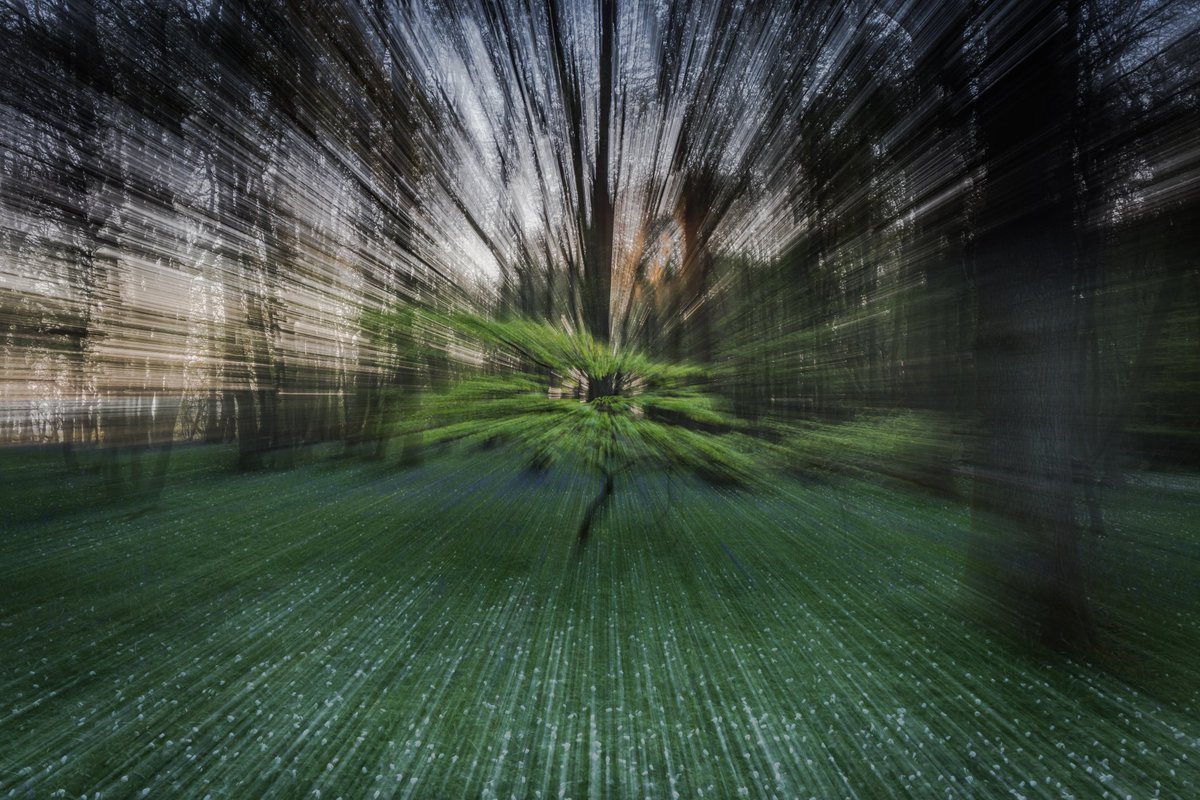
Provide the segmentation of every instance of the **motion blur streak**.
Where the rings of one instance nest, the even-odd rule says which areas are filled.
[[[6,442],[111,443],[122,436],[219,440],[245,436],[267,446],[344,437],[358,424],[348,401],[382,357],[361,334],[361,311],[408,300],[499,306],[723,366],[728,388],[746,414],[826,415],[882,405],[974,411],[986,325],[1015,326],[992,306],[1019,307],[1029,323],[1061,326],[1063,384],[1095,450],[1120,427],[1159,457],[1184,458],[1195,451],[1197,423],[1186,402],[1198,373],[1185,342],[1194,312],[1198,174],[1196,8],[1190,2],[993,4],[876,3],[817,8],[781,3],[623,4],[611,19],[587,3],[425,3],[19,3],[3,12],[2,316],[4,332],[1,434]],[[1029,305],[1013,292],[1058,295]]]
[[[952,582],[969,615],[1016,640],[1087,656],[1111,652],[1116,606],[1094,595],[1120,546],[1130,486],[1196,486],[1200,441],[1200,0],[851,0],[829,3],[754,0],[12,0],[0,13],[0,461],[8,461],[0,523],[17,527],[76,512],[120,508],[137,515],[168,507],[182,452],[218,453],[213,469],[255,482],[327,457],[349,469],[415,469],[460,445],[509,454],[519,480],[562,481],[567,537],[582,555],[619,526],[630,494],[666,476],[780,499],[791,482],[865,482],[962,510]],[[1196,519],[1162,522],[1165,551],[1179,556],[1163,596],[1196,584]],[[722,540],[718,549],[749,580],[751,572]]]

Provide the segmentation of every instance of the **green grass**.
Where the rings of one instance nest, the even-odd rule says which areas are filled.
[[[176,797],[577,797],[1196,796],[1200,788],[1198,535],[1191,515],[1200,486],[1194,478],[1146,476],[1114,494],[1107,541],[1091,546],[1107,633],[1122,636],[1104,668],[1010,648],[965,621],[960,567],[970,515],[963,506],[844,480],[834,485],[787,479],[766,492],[723,490],[657,473],[619,479],[611,506],[582,550],[573,534],[600,481],[568,464],[533,477],[507,451],[459,452],[408,470],[316,461],[287,472],[238,475],[203,468],[231,460],[217,448],[181,448],[173,480],[156,506],[134,515],[126,505],[67,505],[57,517],[29,513],[7,526],[0,544],[0,797]]]

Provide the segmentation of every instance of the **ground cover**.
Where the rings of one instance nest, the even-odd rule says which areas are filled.
[[[241,475],[202,468],[224,459],[219,450],[181,448],[163,495],[151,504],[64,504],[62,514],[12,513],[0,549],[0,796],[685,797],[977,796],[1190,797],[1200,792],[1200,674],[1188,655],[1200,639],[1197,587],[1200,539],[1191,518],[1200,482],[1189,476],[1140,475],[1112,493],[1106,539],[1088,544],[1105,628],[1114,644],[1099,667],[1005,644],[967,621],[971,599],[959,581],[970,514],[962,504],[841,478],[832,483],[780,478],[769,491],[748,492],[650,472],[629,478],[584,545],[574,532],[597,488],[595,475],[567,464],[533,475],[505,450],[452,452],[406,470],[319,459],[288,471]]]

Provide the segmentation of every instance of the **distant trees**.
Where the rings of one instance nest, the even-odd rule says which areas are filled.
[[[783,119],[763,105],[772,73],[783,69],[776,58],[762,60],[759,44],[784,36],[791,19],[783,7],[764,3],[753,15],[716,1],[656,7],[641,3],[482,4],[446,1],[435,4],[458,61],[440,66],[438,93],[451,98],[448,148],[486,191],[467,194],[454,185],[445,187],[473,236],[478,238],[500,271],[502,309],[570,324],[604,340],[638,339],[678,355],[681,342],[696,339],[701,360],[712,355],[711,319],[713,307],[705,301],[719,228],[746,208],[734,209]],[[692,323],[677,324],[686,311]]]
[[[1071,647],[1090,646],[1097,635],[1087,597],[1082,536],[1105,534],[1098,484],[1112,479],[1113,432],[1133,422],[1124,409],[1110,415],[1103,409],[1124,406],[1148,380],[1147,363],[1165,316],[1169,280],[1163,272],[1145,325],[1133,336],[1132,373],[1101,356],[1105,333],[1131,329],[1108,299],[1118,295],[1133,300],[1150,264],[1162,270],[1161,244],[1182,239],[1161,229],[1145,241],[1146,249],[1119,247],[1125,215],[1152,226],[1164,209],[1146,195],[1135,201],[1128,194],[1143,179],[1128,170],[1135,162],[1158,180],[1178,168],[1155,156],[1154,138],[1130,110],[1139,103],[1162,111],[1175,105],[1172,89],[1128,79],[1127,67],[1152,42],[1183,42],[1194,37],[1196,21],[1180,4],[1147,4],[1119,10],[1097,2],[1043,2],[981,16],[988,43],[975,79],[980,87],[972,101],[986,176],[975,223],[976,306],[975,341],[976,404],[985,436],[975,458],[975,504],[986,538],[975,566],[977,575],[1024,625],[1048,642]],[[1182,114],[1200,122],[1195,106]],[[1165,134],[1178,143],[1179,130]],[[1195,72],[1183,84],[1196,85]],[[1170,127],[1154,125],[1157,135]]]
[[[61,441],[72,459],[72,444],[140,447],[181,438],[237,442],[246,469],[283,461],[289,444],[358,434],[352,399],[360,374],[376,372],[368,342],[355,331],[364,305],[380,307],[447,281],[437,254],[418,240],[413,219],[435,114],[406,66],[404,17],[350,5],[217,2],[202,7],[173,2],[130,5],[64,0],[60,3],[15,4],[2,13],[2,133],[6,151],[0,193],[5,209],[3,318],[16,326],[3,347],[6,440]],[[53,386],[54,406],[47,406],[47,386]]]
[[[103,444],[103,469],[114,494],[143,490],[143,475],[158,477],[150,486],[161,486],[178,404],[156,394],[156,388],[137,368],[137,347],[118,358],[114,341],[130,298],[116,255],[134,216],[145,208],[161,208],[161,187],[138,157],[148,152],[135,119],[124,113],[131,91],[129,79],[107,45],[113,21],[91,3],[73,1],[55,5],[10,8],[3,29],[3,57],[15,74],[5,74],[2,103],[5,141],[12,147],[4,175],[5,232],[8,236],[5,283],[16,290],[0,313],[21,336],[7,345],[6,362],[23,364],[5,374],[40,383],[27,369],[45,358],[54,362],[52,408],[44,394],[28,422],[44,415],[38,436],[62,443],[68,468],[78,468],[77,446]],[[141,453],[156,444],[161,452],[155,468],[143,470]],[[101,388],[117,375],[120,387],[101,405]],[[5,380],[5,394],[22,396]],[[158,11],[147,11],[146,18],[156,19]]]
[[[1186,3],[1112,4],[1063,1],[1013,5],[951,4],[930,8],[895,4],[853,4],[794,29],[786,51],[791,71],[791,151],[757,201],[768,208],[772,194],[786,198],[792,224],[774,256],[757,264],[745,254],[717,254],[721,300],[717,359],[739,414],[838,421],[867,409],[920,408],[957,415],[955,425],[974,433],[964,452],[983,541],[974,570],[992,601],[1033,634],[1056,644],[1087,647],[1095,639],[1081,553],[1083,531],[1104,532],[1100,482],[1113,479],[1121,451],[1116,442],[1156,441],[1155,456],[1179,459],[1192,430],[1178,398],[1151,410],[1147,390],[1165,401],[1167,385],[1182,386],[1196,351],[1177,327],[1194,312],[1196,264],[1166,255],[1185,251],[1192,227],[1178,225],[1197,198],[1179,182],[1197,171],[1195,159],[1166,156],[1194,138],[1176,124],[1197,125],[1194,8]],[[1133,411],[1131,402],[1155,417],[1157,425]]]

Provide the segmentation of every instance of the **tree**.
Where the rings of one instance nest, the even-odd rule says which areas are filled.
[[[495,370],[467,378],[427,396],[418,412],[393,415],[390,426],[392,435],[423,435],[427,442],[506,443],[523,453],[530,469],[543,470],[558,462],[580,463],[601,478],[601,490],[587,508],[576,537],[584,543],[615,493],[620,477],[636,470],[662,469],[693,474],[714,483],[751,487],[759,481],[745,426],[725,411],[720,400],[703,389],[704,373],[699,367],[659,363],[630,348],[615,348],[584,331],[566,332],[551,324],[520,318],[500,321],[474,315],[422,312],[414,319],[412,310],[403,308],[379,319],[375,328],[400,332],[399,347],[409,347],[414,327],[454,332],[459,341],[473,343],[493,360]],[[589,375],[609,376],[609,394],[589,394]]]
[[[1075,517],[1072,381],[1075,357],[1075,193],[1071,133],[1078,81],[1078,45],[1065,2],[1026,3],[1011,14],[986,20],[991,49],[981,71],[982,89],[975,101],[987,173],[976,244],[978,321],[975,350],[978,406],[986,436],[976,462],[974,506],[987,541],[977,550],[975,572],[996,604],[1015,612],[1020,623],[1049,642],[1075,647],[1092,645],[1095,633],[1085,588],[1079,529]]]

